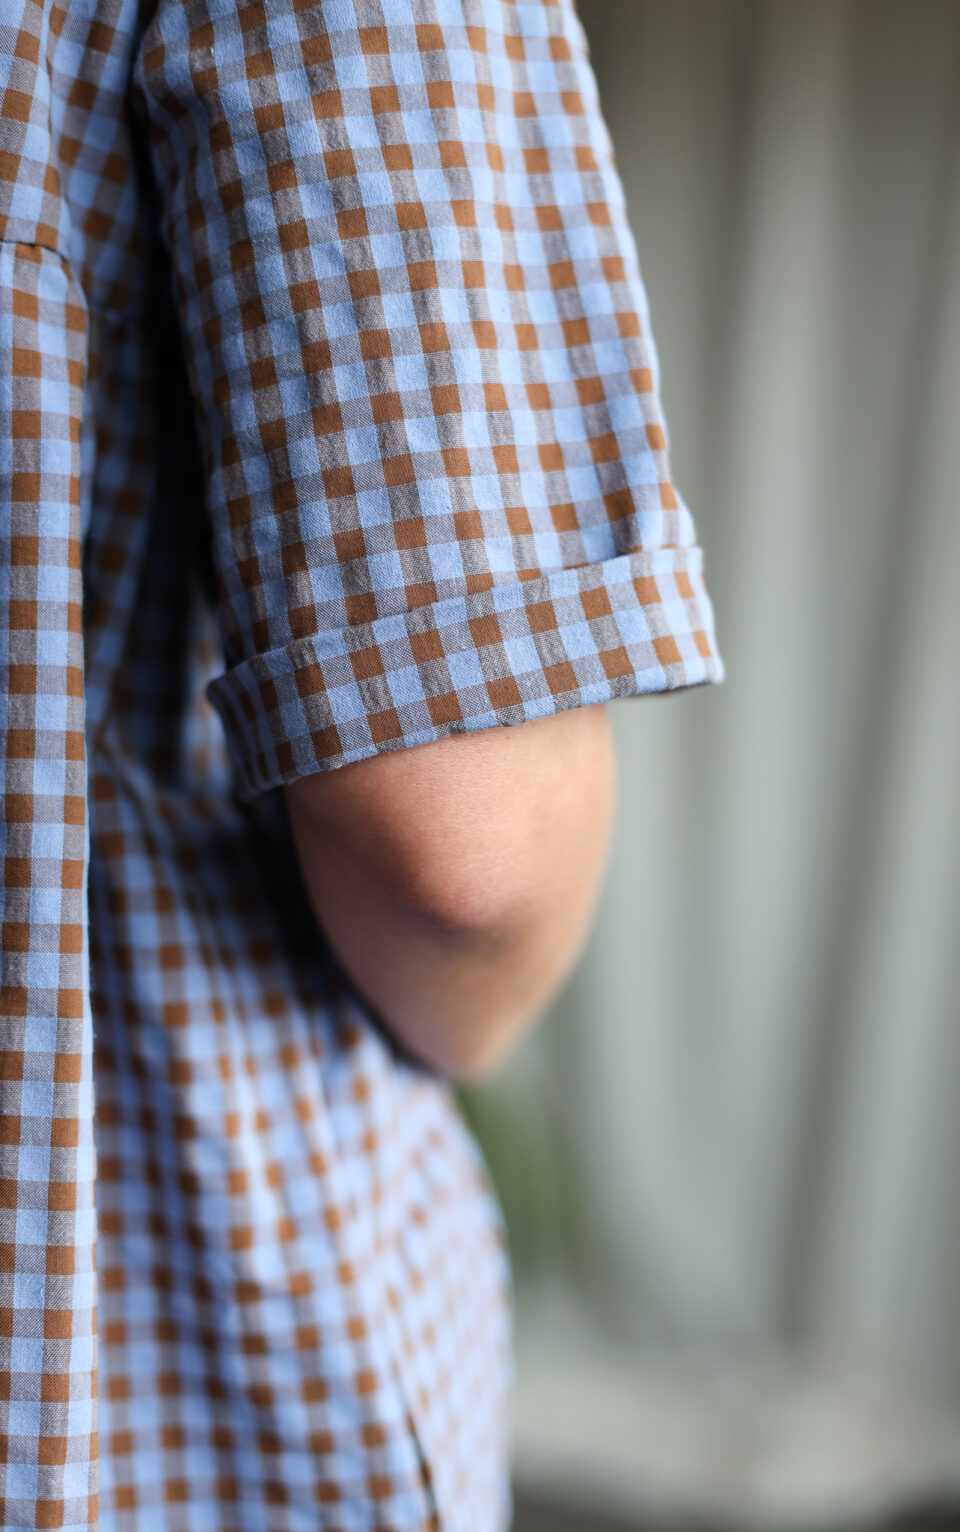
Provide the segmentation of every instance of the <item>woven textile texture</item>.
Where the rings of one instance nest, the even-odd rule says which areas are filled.
[[[443,1082],[401,1058],[340,974],[308,912],[277,786],[369,755],[627,695],[697,684],[720,676],[692,520],[671,486],[643,291],[581,33],[571,6],[543,0],[158,0],[7,0],[0,19],[0,423],[0,636],[3,797],[0,1281],[0,1493],[4,1528],[105,1528],[110,1532],[495,1531],[506,1524],[505,1403],[509,1377],[506,1261],[485,1172]]]

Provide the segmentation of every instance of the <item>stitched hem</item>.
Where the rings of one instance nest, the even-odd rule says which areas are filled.
[[[376,754],[432,742],[449,735],[520,723],[578,706],[723,680],[723,667],[715,642],[712,608],[702,578],[702,553],[698,546],[640,551],[602,562],[547,573],[303,639],[243,661],[210,684],[206,692],[222,718],[243,799],[317,771],[333,769]]]

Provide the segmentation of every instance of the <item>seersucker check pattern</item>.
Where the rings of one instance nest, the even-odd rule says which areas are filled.
[[[645,298],[579,23],[565,0],[10,0],[0,10],[0,634],[3,819],[0,1075],[0,1522],[13,1532],[45,1527],[123,1532],[499,1532],[506,1524],[507,1271],[498,1215],[483,1169],[444,1083],[400,1056],[338,970],[309,914],[277,786],[370,755],[614,698],[717,680],[721,672],[691,515],[671,486]]]

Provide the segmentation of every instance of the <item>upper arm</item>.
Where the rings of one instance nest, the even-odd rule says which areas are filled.
[[[154,164],[174,269],[205,458],[226,668],[209,692],[222,717],[243,795],[395,752],[412,760],[380,771],[392,794],[425,772],[410,748],[454,738],[466,761],[470,736],[626,695],[696,683],[720,674],[692,519],[671,484],[643,291],[581,31],[571,3],[484,4],[482,29],[463,0],[439,0],[430,26],[415,0],[394,0],[386,28],[378,0],[329,7],[278,0],[256,17],[202,0],[158,0],[137,68],[152,127]],[[348,789],[316,785],[317,798]]]
[[[378,892],[437,925],[455,931],[493,932],[521,925],[527,914],[539,911],[568,873],[602,851],[612,799],[612,751],[606,709],[590,708],[562,713],[532,724],[453,737],[423,748],[379,756],[340,771],[303,778],[286,789],[291,824],[309,886],[313,867],[324,870],[332,883],[348,878],[375,898]]]

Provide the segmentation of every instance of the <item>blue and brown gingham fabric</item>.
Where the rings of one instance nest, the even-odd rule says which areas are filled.
[[[0,1221],[0,1520],[6,1529],[99,1527],[114,1532],[496,1532],[505,1525],[504,1406],[508,1379],[506,1268],[498,1217],[481,1164],[443,1083],[400,1057],[339,971],[307,911],[278,785],[378,753],[626,695],[711,681],[720,673],[693,524],[670,481],[645,302],[580,27],[567,0],[7,0],[0,12],[0,634],[3,815]]]

